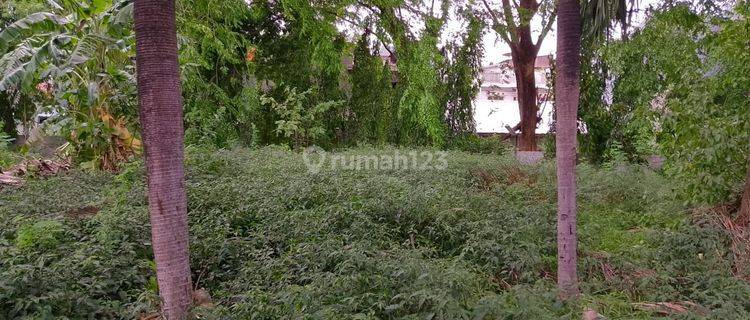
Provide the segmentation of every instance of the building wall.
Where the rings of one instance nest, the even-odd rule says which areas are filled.
[[[482,87],[474,101],[474,114],[476,125],[476,132],[481,134],[492,133],[509,133],[505,126],[514,127],[520,122],[520,115],[515,78],[509,62],[505,60],[502,64],[485,66],[481,72]],[[539,99],[538,100],[539,109],[542,120],[537,128],[536,133],[541,134],[549,132],[549,126],[552,120],[553,113],[552,102],[548,99],[550,91],[547,81],[549,71],[550,57],[537,57],[537,67],[535,71],[535,77]]]

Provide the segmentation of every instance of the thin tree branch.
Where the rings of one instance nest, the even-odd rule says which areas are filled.
[[[432,14],[428,14],[421,11],[405,3],[404,2],[403,6],[407,11],[412,13],[422,18],[422,19],[433,18]]]
[[[372,29],[368,26],[363,26],[359,24],[355,21],[344,16],[341,16],[342,21],[347,22],[353,26],[359,28],[363,29],[366,32],[375,36],[375,37],[382,45],[389,54],[395,58],[397,58],[397,55],[389,48],[387,44],[383,39],[380,33],[375,30]]]
[[[552,26],[553,26],[556,19],[556,8],[551,14],[547,23],[543,28],[536,42],[535,47],[537,52],[538,52],[544,39],[546,36],[551,30]]]
[[[509,4],[509,0],[502,0],[503,4],[503,11],[505,19],[506,24],[509,30],[510,38],[513,43],[518,43],[517,28],[513,16],[511,9],[511,5]]]
[[[396,60],[398,60],[398,57],[394,51],[390,49],[386,43],[379,37],[376,36],[376,37],[381,43],[385,49],[385,50],[389,52],[390,55]]]
[[[492,9],[489,5],[486,0],[482,0],[483,3],[488,12],[493,20],[493,23],[496,24],[500,24],[500,23],[497,17]]]
[[[382,12],[379,7],[377,12],[376,9],[367,4],[363,2],[358,0],[357,3],[357,4],[366,9],[367,9],[373,13],[373,14],[378,15],[382,14]]]
[[[485,7],[493,21],[493,29],[506,43],[511,44],[512,42],[509,36],[508,27],[500,22],[497,16],[494,11],[489,5],[486,0],[482,0]]]

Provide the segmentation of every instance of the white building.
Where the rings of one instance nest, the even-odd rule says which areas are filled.
[[[516,87],[516,82],[511,60],[506,60],[498,64],[491,64],[483,67],[481,75],[481,89],[474,102],[474,115],[477,133],[508,133],[506,126],[512,128],[520,122],[520,113],[518,103],[518,95]],[[552,119],[552,103],[548,98],[552,89],[548,85],[552,55],[537,57],[535,65],[535,79],[537,90],[539,113],[541,121],[536,130],[538,134],[547,133]]]

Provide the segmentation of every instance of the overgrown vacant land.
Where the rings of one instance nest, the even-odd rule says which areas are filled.
[[[607,169],[579,166],[580,228],[580,272],[583,297],[569,305],[555,302],[555,187],[553,162],[535,166],[520,166],[509,156],[449,152],[446,170],[412,171],[340,170],[309,173],[300,155],[278,148],[208,151],[189,148],[187,181],[191,243],[190,248],[194,287],[200,289],[197,313],[205,318],[312,319],[578,319],[588,307],[611,319],[665,317],[682,318],[750,319],[750,285],[737,278],[730,237],[712,215],[685,208],[672,194],[673,183],[642,167]],[[62,316],[73,317],[146,317],[158,310],[142,164],[134,163],[117,175],[73,171],[50,178],[31,179],[23,187],[0,190],[0,318]],[[345,154],[392,154],[393,150],[358,149]]]

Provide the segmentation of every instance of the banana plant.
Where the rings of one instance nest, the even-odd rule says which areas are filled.
[[[48,112],[54,115],[47,127],[52,132],[65,135],[70,142],[62,150],[88,166],[114,170],[118,163],[140,151],[140,141],[131,133],[136,113],[134,65],[134,39],[131,26],[132,18],[132,0],[120,0],[113,3],[107,0],[48,0],[49,11],[34,13],[11,24],[0,32],[0,71],[3,75],[0,81],[0,91],[19,90],[34,96],[39,107],[37,112]]]

